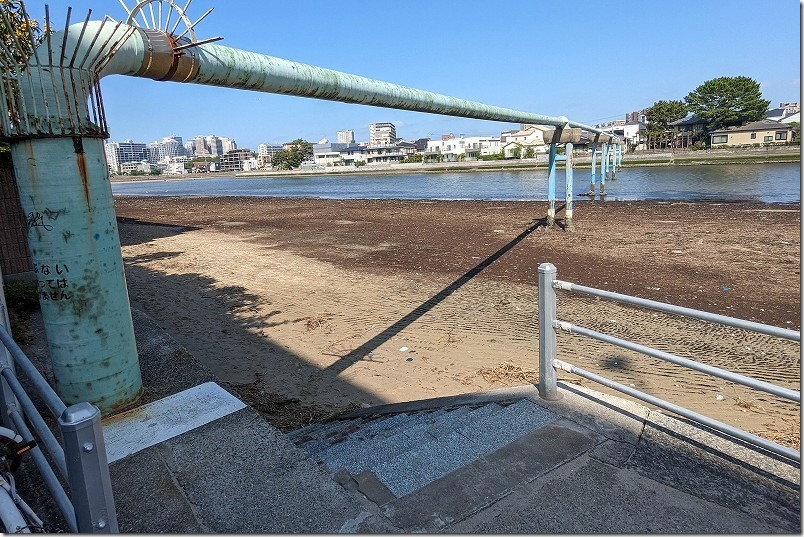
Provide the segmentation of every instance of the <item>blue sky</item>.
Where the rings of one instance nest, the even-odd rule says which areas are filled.
[[[749,76],[759,82],[764,96],[775,108],[780,102],[800,100],[800,3],[792,0],[596,1],[553,2],[530,0],[441,2],[410,1],[405,3],[260,0],[193,0],[188,11],[194,21],[212,6],[215,10],[195,28],[199,38],[222,36],[220,44],[490,104],[592,124],[623,118],[626,113],[648,107],[658,100],[682,99],[706,80],[722,76]],[[110,76],[101,83],[112,142],[128,139],[147,143],[175,133],[187,140],[197,135],[214,134],[234,138],[240,147],[255,149],[258,143],[282,143],[299,137],[315,142],[325,137],[334,141],[338,130],[353,129],[358,141],[367,140],[369,122],[394,122],[398,136],[413,139],[444,134],[497,135],[512,125],[239,90]],[[62,26],[68,6],[74,7],[73,21],[83,20],[89,8],[98,20],[106,13],[119,20],[126,14],[117,0],[49,0],[52,19]],[[43,18],[45,0],[25,0],[32,18]]]

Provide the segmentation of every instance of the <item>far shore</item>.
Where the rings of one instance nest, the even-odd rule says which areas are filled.
[[[472,172],[479,171],[539,169],[547,167],[547,155],[538,155],[531,159],[516,159],[500,161],[483,161],[370,165],[360,167],[348,166],[332,166],[321,168],[304,168],[293,170],[258,170],[246,172],[218,172],[152,176],[111,176],[112,182],[175,181],[221,178],[286,177],[300,177],[330,175],[353,175],[421,173]],[[800,146],[795,146],[695,151],[626,153],[623,158],[621,167],[670,166],[732,164],[792,163],[801,161]],[[591,168],[591,154],[575,154],[574,168]],[[601,165],[598,157],[596,165]]]

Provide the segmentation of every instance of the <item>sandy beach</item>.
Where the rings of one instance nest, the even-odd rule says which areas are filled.
[[[745,203],[578,202],[575,208],[575,233],[544,227],[545,202],[484,202],[251,198],[121,198],[115,199],[131,303],[146,312],[201,361],[279,427],[289,429],[340,409],[481,391],[535,381],[538,356],[536,267],[546,261],[557,265],[559,279],[793,329],[800,330],[800,206]],[[800,344],[569,294],[561,294],[557,305],[560,319],[800,390]],[[558,334],[559,357],[578,366],[778,441],[797,445],[800,432],[799,405],[641,355],[573,335]],[[584,385],[607,391],[584,380]]]

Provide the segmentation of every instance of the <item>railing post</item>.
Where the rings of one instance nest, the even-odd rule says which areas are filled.
[[[561,399],[563,395],[558,392],[556,383],[557,379],[553,361],[556,357],[556,336],[553,326],[556,316],[556,297],[553,282],[556,278],[557,268],[551,263],[541,263],[538,268],[538,311],[539,333],[539,378],[538,391],[541,398],[548,400],[556,400]]]
[[[83,402],[67,407],[58,420],[63,440],[71,502],[74,505],[78,531],[82,533],[115,533],[119,532],[103,434],[101,425],[99,409],[89,403]]]
[[[6,381],[0,376],[0,401],[2,401],[3,406],[0,412],[0,425],[14,429],[13,424],[7,410],[11,407],[17,407],[17,401]],[[7,332],[11,335],[11,328],[4,291],[4,281],[2,271],[2,267],[0,267],[0,326],[4,327]],[[15,371],[15,364],[9,349],[8,349],[0,342],[0,362],[8,364],[12,371]]]
[[[548,173],[548,201],[547,224],[548,227],[552,227],[555,222],[555,198],[556,164],[556,143],[551,143],[549,150]]]
[[[566,218],[565,219],[565,230],[569,232],[574,231],[573,216],[573,160],[573,144],[568,142],[565,146],[566,158],[566,162],[565,167],[566,171],[565,190],[565,200],[566,204],[565,209]]]

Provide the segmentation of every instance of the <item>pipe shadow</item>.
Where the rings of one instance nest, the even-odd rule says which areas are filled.
[[[410,312],[375,336],[339,359],[325,369],[326,373],[334,377],[338,375],[356,363],[366,358],[369,354],[388,341],[419,319],[474,278],[539,228],[547,226],[547,217],[535,221],[528,227],[513,239],[440,291],[415,308]],[[562,210],[565,206],[557,207],[556,212]]]

